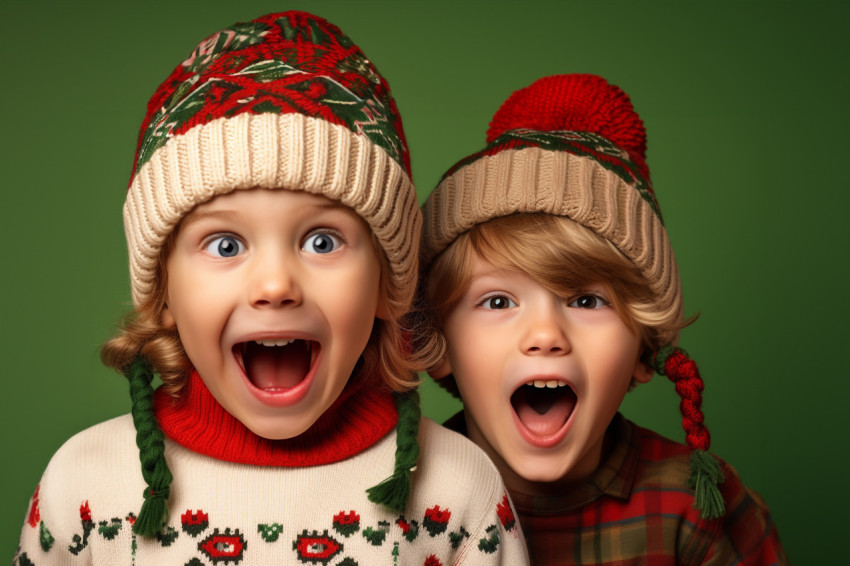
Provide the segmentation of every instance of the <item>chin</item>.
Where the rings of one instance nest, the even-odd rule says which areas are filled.
[[[562,479],[565,475],[564,471],[545,470],[547,471],[535,470],[516,471],[524,480],[536,483],[550,483],[557,482]]]
[[[524,480],[528,482],[544,484],[558,482],[562,481],[570,472],[570,468],[565,466],[563,461],[553,456],[540,459],[528,458],[521,461],[517,462],[517,466],[512,466],[513,471]]]
[[[303,423],[294,423],[290,422],[285,424],[278,422],[255,422],[247,423],[243,421],[243,424],[252,432],[258,436],[270,440],[287,440],[299,436],[308,430],[315,422]]]

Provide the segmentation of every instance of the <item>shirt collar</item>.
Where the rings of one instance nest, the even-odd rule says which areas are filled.
[[[611,447],[606,456],[592,476],[585,482],[561,493],[555,493],[544,496],[534,496],[509,490],[513,501],[519,512],[523,514],[558,514],[585,506],[604,495],[623,500],[628,500],[634,483],[639,461],[639,440],[634,426],[618,412],[605,432],[611,440]]]

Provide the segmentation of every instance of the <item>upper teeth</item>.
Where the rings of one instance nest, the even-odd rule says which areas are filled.
[[[293,342],[295,339],[271,339],[269,340],[255,340],[256,343],[265,346],[269,347],[278,346],[285,346]]]
[[[535,380],[526,384],[526,385],[535,387],[536,388],[552,388],[565,387],[567,384],[558,380]]]

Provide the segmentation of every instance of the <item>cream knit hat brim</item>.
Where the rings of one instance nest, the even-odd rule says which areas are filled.
[[[567,217],[597,233],[612,243],[641,270],[658,300],[658,305],[667,308],[676,303],[681,304],[681,291],[677,265],[669,239],[661,221],[646,199],[631,185],[593,160],[564,151],[554,151],[534,147],[521,149],[505,149],[493,155],[485,155],[456,170],[442,181],[429,197],[423,208],[425,223],[423,231],[422,264],[426,271],[433,260],[459,236],[476,225],[493,219],[519,213],[544,213]]]
[[[392,270],[391,300],[404,306],[409,305],[415,288],[417,254],[421,220],[414,188],[405,170],[380,147],[346,127],[297,113],[281,114],[270,113],[256,114],[243,113],[231,118],[220,118],[204,123],[168,140],[137,172],[130,185],[124,208],[124,222],[128,248],[133,302],[137,308],[150,298],[157,278],[157,269],[161,247],[183,217],[198,205],[234,190],[258,188],[304,191],[325,196],[352,208],[368,223],[383,248]]]

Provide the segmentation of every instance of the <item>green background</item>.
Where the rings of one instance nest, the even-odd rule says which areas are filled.
[[[474,2],[450,1],[408,2],[354,1],[60,2],[0,0],[0,183],[2,198],[2,358],[3,362],[0,560],[13,554],[29,498],[51,454],[75,431],[129,410],[124,381],[99,365],[98,349],[130,302],[121,210],[138,128],[149,96],[164,77],[202,38],[229,24],[279,9],[307,9],[328,18],[355,40],[389,80],[401,110],[412,155],[415,181],[424,197],[451,163],[481,148],[489,119],[508,94],[544,75],[568,72],[595,72],[626,89],[647,126],[651,175],[680,264],[688,314],[701,313],[698,322],[683,333],[682,344],[699,363],[707,385],[704,404],[715,453],[731,462],[769,504],[792,563],[832,564],[846,561],[850,474],[848,337],[848,268],[847,237],[850,62],[850,2],[842,1],[754,2]],[[681,440],[676,394],[662,377],[630,394],[623,409],[633,420]],[[453,401],[426,382],[425,413],[439,421],[457,409]]]

